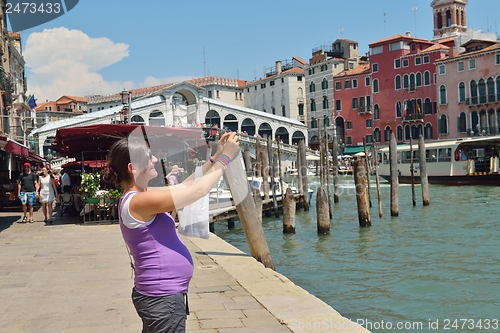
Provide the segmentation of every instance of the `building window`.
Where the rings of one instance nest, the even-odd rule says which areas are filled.
[[[424,56],[423,59],[423,63],[426,64],[430,63],[430,57],[428,56]]]
[[[323,109],[328,109],[329,107],[328,99],[325,95],[323,98]]]
[[[475,59],[470,59],[469,62],[469,70],[472,70],[476,68],[476,64]]]
[[[315,92],[315,86],[314,82],[311,82],[310,87],[310,92]]]
[[[266,84],[264,83],[262,84],[261,85],[261,89],[262,89],[266,88]]]
[[[463,111],[458,118],[458,131],[459,133],[463,133],[467,131],[467,124],[466,120],[467,118],[465,113]]]
[[[500,65],[500,52],[499,54],[495,54],[495,65]]]
[[[285,105],[282,105],[282,116],[285,117],[287,116],[286,112],[286,108]]]
[[[212,92],[210,89],[208,92],[208,98],[212,98]]]
[[[317,128],[317,121],[314,117],[311,121],[311,128]]]
[[[352,86],[353,88],[357,88],[357,79],[353,79],[352,82]]]
[[[372,63],[372,71],[373,73],[377,73],[378,71],[378,63],[374,63],[373,65]]]
[[[342,106],[341,100],[337,100],[335,101],[336,105],[336,109],[337,111],[341,111],[342,107],[341,104]]]
[[[422,75],[419,71],[416,75],[416,86],[418,87],[422,86]]]
[[[344,83],[344,88],[346,89],[350,89],[351,87],[351,81],[349,80],[345,80]]]
[[[326,71],[327,70],[327,66],[328,65],[324,64],[322,65],[321,66],[321,72]]]
[[[322,82],[322,89],[328,89],[328,81],[324,78]]]
[[[394,61],[394,65],[396,69],[399,68],[401,68],[401,60],[399,59],[395,59]]]
[[[371,78],[367,77],[365,79],[365,86],[370,86],[370,79]]]
[[[440,104],[442,105],[447,104],[446,91],[446,87],[445,85],[441,85],[439,90],[440,92]]]
[[[408,88],[409,84],[409,78],[408,74],[405,74],[403,77],[403,88],[406,89]]]
[[[352,107],[353,109],[357,109],[358,107],[358,99],[356,98],[352,98]]]
[[[314,68],[310,68],[309,71],[309,75],[311,75],[315,73]]]
[[[397,90],[401,89],[401,76],[399,75],[398,74],[395,78],[395,89]]]
[[[438,130],[439,134],[448,134],[448,129],[447,118],[445,114],[443,114],[438,120]],[[447,154],[441,153],[441,151],[442,151],[450,149],[451,151],[451,148],[446,148],[444,149],[440,149],[440,156],[439,156],[441,161],[441,155],[449,155]]]
[[[439,75],[444,75],[446,72],[446,66],[443,64],[442,64],[438,66],[438,71]]]
[[[302,76],[298,75],[300,76],[297,76],[297,81],[302,81]]]
[[[365,136],[367,144],[368,143],[373,143],[373,135],[371,134],[369,134]]]
[[[375,104],[374,107],[373,119],[376,120],[380,119],[380,112],[379,105],[377,104]]]
[[[349,63],[349,69],[354,69],[354,63]]]
[[[430,84],[430,73],[431,72],[427,71],[425,72],[424,73],[424,86],[429,86]]]
[[[390,126],[386,126],[385,130],[384,131],[384,138],[385,142],[390,142],[390,141],[392,130]]]
[[[303,116],[304,114],[304,104],[299,104],[298,107],[298,111],[299,115]]]
[[[374,93],[378,93],[379,89],[378,84],[378,79],[374,79],[376,80],[373,80],[373,91]]]
[[[416,57],[415,60],[415,65],[421,65],[422,61],[421,57]]]
[[[281,83],[284,83],[284,77],[281,78]]]
[[[366,128],[371,128],[372,126],[372,119],[370,118],[368,119],[366,119]]]
[[[346,144],[351,145],[352,145],[352,137],[351,136],[347,136],[346,139]]]
[[[270,86],[274,86],[275,85],[275,81],[273,80],[269,82]]]
[[[337,90],[341,90],[341,83],[342,82],[338,81],[336,82],[335,83],[335,89]]]
[[[404,67],[408,67],[409,65],[409,60],[408,59],[404,59],[402,63],[403,68]]]
[[[465,102],[466,97],[465,90],[465,84],[464,82],[460,82],[459,85],[459,102]]]
[[[380,129],[376,128],[373,133],[375,142],[381,142]]]
[[[239,93],[235,92],[235,100],[238,100],[238,94]]]
[[[464,63],[463,61],[459,61],[457,64],[458,69],[457,67],[458,72],[463,72],[464,70]]]
[[[352,121],[346,121],[346,129],[352,129]]]
[[[403,131],[402,126],[398,126],[397,129],[397,141],[403,141]]]
[[[311,111],[316,111],[316,104],[314,99],[311,99]]]

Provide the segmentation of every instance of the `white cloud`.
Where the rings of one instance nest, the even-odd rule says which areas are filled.
[[[139,85],[141,87],[148,87],[153,86],[170,83],[179,82],[192,79],[194,77],[186,76],[167,77],[163,78],[155,78],[151,76],[147,76]]]
[[[72,30],[62,27],[60,28],[48,29],[30,34],[26,42],[24,54],[28,76],[28,87],[29,93],[34,93],[38,100],[54,100],[64,95],[84,96],[96,91],[106,93],[122,90],[124,86],[131,86],[132,82],[121,82],[105,81],[101,74],[97,73],[101,69],[116,63],[129,56],[128,45],[123,43],[115,43],[107,38],[92,38],[78,30]]]

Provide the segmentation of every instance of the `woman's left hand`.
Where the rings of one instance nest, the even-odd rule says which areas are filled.
[[[231,132],[227,132],[223,134],[218,141],[217,146],[217,151],[215,155],[213,156],[217,157],[221,155],[223,151],[225,143],[226,143],[227,139],[231,134]]]

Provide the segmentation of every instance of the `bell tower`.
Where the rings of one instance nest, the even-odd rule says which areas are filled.
[[[467,31],[466,20],[466,6],[469,0],[433,0],[430,6],[433,8],[434,24],[434,36],[433,40],[437,40],[437,39],[459,35]]]

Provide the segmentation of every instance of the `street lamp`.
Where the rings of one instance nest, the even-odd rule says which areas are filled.
[[[123,89],[123,90],[120,94],[123,107],[121,112],[120,113],[120,118],[122,123],[130,124],[131,122],[131,116],[132,112],[131,103],[131,99],[132,95],[130,91]]]

